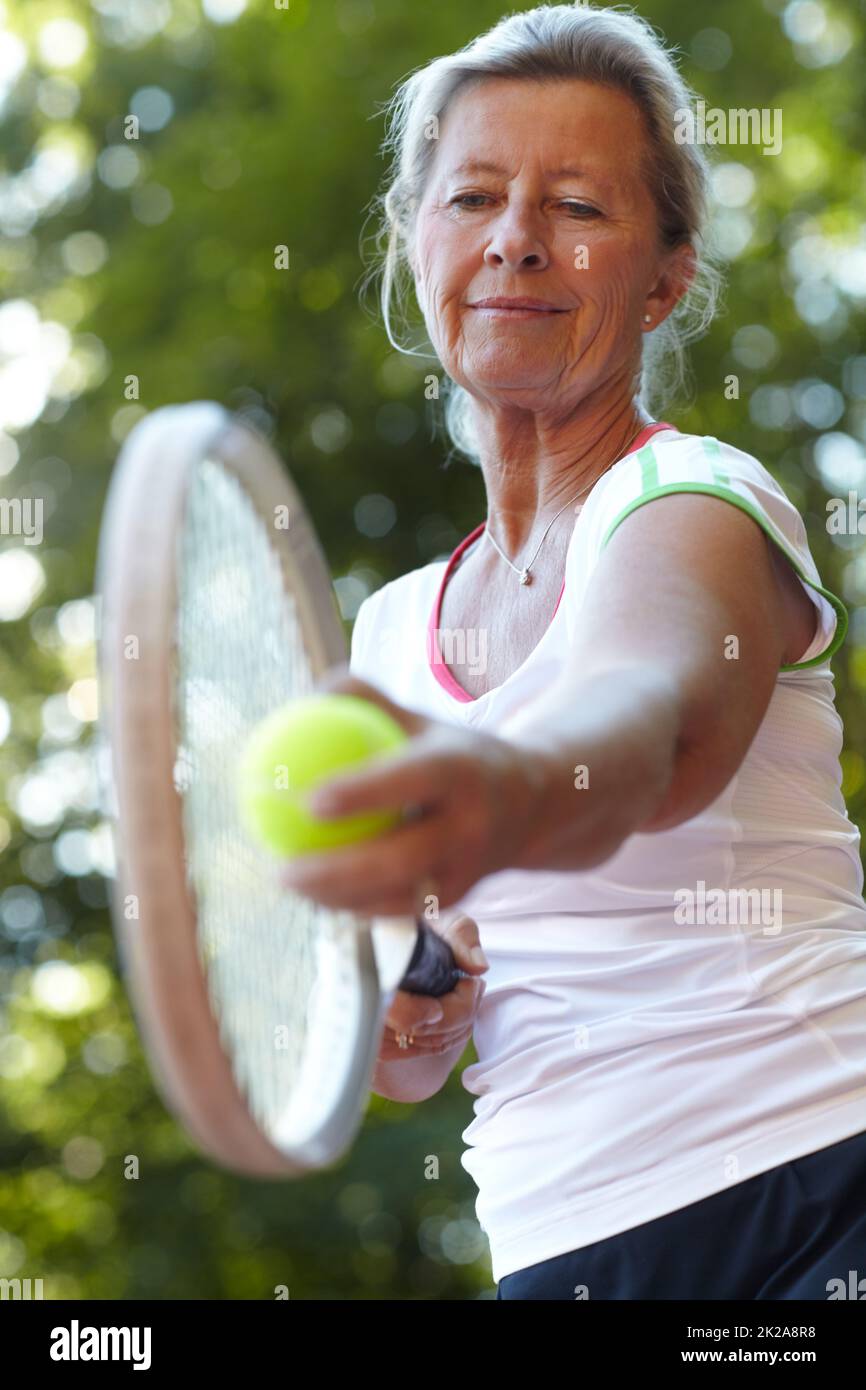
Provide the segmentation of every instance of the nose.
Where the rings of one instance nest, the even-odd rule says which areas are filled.
[[[529,268],[544,268],[548,262],[547,249],[528,210],[521,211],[512,205],[496,220],[490,240],[484,252],[485,263],[491,266],[502,267],[512,271]]]

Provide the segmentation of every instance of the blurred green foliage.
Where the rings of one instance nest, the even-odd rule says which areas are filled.
[[[472,1105],[455,1074],[442,1094],[419,1108],[373,1100],[362,1137],[343,1165],[300,1186],[244,1183],[198,1158],[154,1094],[117,971],[102,874],[107,854],[89,751],[94,714],[93,565],[101,503],[118,445],[141,413],[169,402],[210,397],[249,414],[290,461],[323,536],[348,620],[364,592],[449,550],[483,515],[480,473],[447,455],[423,396],[428,362],[399,357],[358,299],[366,209],[382,178],[379,107],[400,77],[437,54],[457,49],[508,10],[492,0],[413,7],[407,0],[295,0],[284,10],[265,0],[6,0],[0,7],[1,226],[0,473],[3,496],[44,499],[45,539],[38,548],[0,537],[0,1122],[0,1276],[44,1278],[47,1298],[271,1298],[278,1284],[298,1298],[434,1298],[490,1296],[486,1249],[474,1220],[474,1187],[458,1161]],[[802,511],[823,583],[844,598],[853,619],[847,644],[833,661],[847,740],[843,763],[849,812],[862,825],[866,808],[863,701],[866,690],[866,566],[862,537],[827,535],[826,498],[866,488],[866,364],[862,344],[866,298],[866,232],[861,59],[865,4],[731,0],[703,10],[655,0],[640,8],[681,51],[687,76],[711,105],[781,108],[785,148],[774,158],[751,146],[716,150],[717,232],[731,264],[727,308],[694,353],[694,397],[664,412],[684,429],[720,435],[764,460]],[[391,499],[396,521],[381,537],[361,534],[355,507],[370,495]],[[289,247],[290,269],[274,269],[274,246]],[[438,1156],[440,1180],[424,1179],[426,1156]],[[125,138],[129,113],[141,116],[139,139]],[[139,1156],[140,1178],[124,1177],[126,1156]],[[731,372],[741,381],[736,401],[723,388]],[[140,381],[140,400],[127,399],[131,376]]]

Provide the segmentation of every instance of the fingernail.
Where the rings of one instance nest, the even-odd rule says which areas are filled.
[[[436,1008],[425,1018],[423,1026],[432,1026],[440,1022],[444,1017],[444,1011],[441,1006],[436,1006]]]
[[[470,950],[469,954],[470,958],[475,965],[484,968],[489,968],[489,963],[481,947],[477,945]]]

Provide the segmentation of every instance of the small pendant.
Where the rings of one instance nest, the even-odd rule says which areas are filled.
[[[528,569],[524,569],[520,572],[519,581],[521,585],[529,585],[531,582],[531,576]]]

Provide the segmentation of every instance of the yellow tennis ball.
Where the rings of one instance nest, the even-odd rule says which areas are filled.
[[[324,819],[315,817],[306,805],[306,795],[321,783],[353,765],[397,749],[407,741],[408,735],[391,716],[369,701],[349,695],[321,695],[294,700],[274,711],[254,729],[240,755],[238,770],[238,792],[241,817],[253,840],[284,858],[328,849],[374,837],[392,826],[401,818],[398,811]]]

